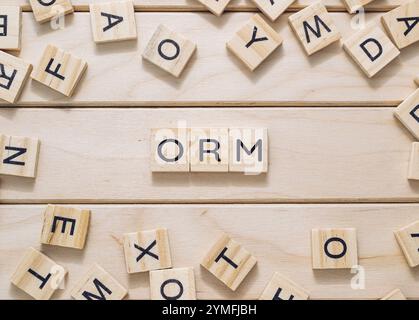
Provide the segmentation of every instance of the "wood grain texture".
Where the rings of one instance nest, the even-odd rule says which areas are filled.
[[[42,142],[40,152],[37,178],[34,182],[25,178],[0,176],[0,202],[6,203],[65,202],[113,203],[230,202],[274,203],[283,202],[394,202],[419,202],[419,183],[407,179],[408,167],[413,137],[393,115],[393,108],[215,108],[87,109],[4,109],[0,110],[0,129],[8,134],[17,135],[37,136]],[[232,173],[152,173],[150,169],[150,141],[151,127],[174,127],[180,124],[184,127],[204,127],[210,123],[214,127],[264,127],[268,129],[269,141],[269,173],[256,176]]]
[[[246,299],[257,299],[275,272],[279,272],[305,288],[313,299],[365,298],[379,299],[395,288],[400,288],[408,298],[419,298],[418,269],[409,268],[392,232],[399,228],[419,219],[419,204],[365,205],[264,205],[166,206],[88,206],[92,211],[92,222],[85,250],[81,251],[47,246],[39,248],[39,236],[42,226],[42,212],[46,206],[0,206],[0,298],[28,298],[25,294],[10,284],[10,277],[24,252],[30,246],[40,249],[52,259],[66,268],[68,272],[65,290],[59,290],[53,298],[70,299],[70,290],[92,264],[98,263],[129,291],[129,299],[149,299],[149,282],[147,273],[132,275],[126,273],[121,239],[122,234],[146,228],[168,227],[171,240],[174,268],[194,267],[198,299]],[[340,228],[351,227],[357,228],[360,263],[365,269],[366,288],[362,290],[351,290],[350,281],[354,275],[348,270],[330,270],[312,271],[311,266],[311,250],[310,237],[311,229],[331,226]],[[235,293],[198,265],[208,249],[222,232],[227,233],[255,255],[259,262]]]
[[[21,56],[27,61],[37,64],[46,46],[50,43],[87,61],[89,67],[72,98],[66,98],[33,81],[26,86],[18,103],[24,106],[136,106],[189,105],[200,106],[231,105],[308,106],[319,105],[396,106],[415,89],[414,79],[419,69],[418,49],[419,42],[404,49],[400,56],[373,79],[368,79],[337,42],[323,50],[321,54],[308,57],[287,22],[288,14],[281,16],[273,26],[285,40],[280,49],[275,51],[256,72],[251,72],[226,49],[226,43],[251,17],[252,13],[228,13],[219,18],[209,13],[136,13],[139,41],[95,45],[92,38],[89,14],[83,13],[67,16],[65,29],[52,31],[49,24],[41,25],[36,23],[30,13],[23,13],[23,35]],[[197,44],[197,51],[180,78],[176,79],[141,58],[141,54],[152,35],[161,23]],[[344,39],[355,31],[350,28],[351,15],[343,13],[330,13]],[[367,22],[379,21],[380,15],[373,13],[367,15]]]

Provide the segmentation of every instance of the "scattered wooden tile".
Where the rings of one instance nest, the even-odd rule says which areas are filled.
[[[272,21],[274,21],[296,0],[253,0],[253,1],[256,5],[263,13],[265,15]]]
[[[388,34],[393,41],[399,49],[404,48],[418,41],[419,41],[419,0],[408,2],[383,15],[382,20],[384,26]]]
[[[419,139],[419,89],[418,89],[413,93],[403,102],[395,109],[394,114],[416,139]]]
[[[266,173],[268,170],[268,136],[266,128],[229,128],[229,144],[230,150],[229,154],[230,158],[229,167],[229,172],[243,172],[253,174]]]
[[[162,128],[160,129],[152,129],[151,134],[151,140],[150,144],[151,146],[150,158],[151,162],[150,164],[152,172],[189,172],[190,168],[189,153],[190,130],[187,128]]]
[[[419,75],[417,75],[415,79],[416,84],[419,85]]]
[[[98,3],[90,4],[90,13],[93,36],[95,43],[103,43],[136,39],[137,37],[137,31],[134,8],[132,0],[126,0],[124,1],[120,1],[104,3]]]
[[[106,271],[101,267],[95,263],[88,271],[83,277],[79,280],[71,291],[71,295],[74,299],[79,300],[121,300],[127,295],[128,291],[116,280]]]
[[[354,13],[359,10],[366,5],[370,3],[375,0],[343,0],[344,4],[346,8],[349,13]]]
[[[322,49],[339,40],[341,37],[340,33],[335,25],[331,16],[327,11],[326,7],[320,2],[318,2],[292,15],[288,18],[290,24],[294,32],[297,36],[307,54],[310,55],[321,50]]]
[[[11,282],[16,286],[37,300],[48,300],[60,286],[67,272],[63,267],[57,264],[52,260],[40,252],[32,248],[29,248],[20,262],[11,278]]]
[[[379,26],[370,25],[354,34],[354,35],[344,41],[343,46],[345,50],[360,67],[364,71],[367,76],[371,78],[398,56],[400,52],[394,45],[388,37]]]
[[[25,62],[21,59],[13,56],[4,52],[0,51],[0,98],[10,103],[15,103],[20,95],[23,88],[27,80],[32,69],[32,65]]]
[[[408,173],[408,179],[411,180],[419,180],[419,143],[415,141],[412,145],[411,153],[410,157]]]
[[[419,221],[416,221],[400,229],[394,233],[397,240],[403,252],[410,267],[415,267],[419,265]]]
[[[59,246],[78,249],[83,249],[84,247],[89,225],[90,215],[90,210],[80,210],[75,208],[53,205],[48,205],[44,213],[43,226],[41,234],[41,243],[43,244]]]
[[[69,14],[74,12],[74,10],[70,0],[29,0],[36,22],[43,23],[49,21],[57,17],[57,16]]]
[[[260,15],[256,14],[249,21],[245,26],[241,28],[227,44],[227,48],[242,61],[252,72],[270,55],[282,44],[282,39],[278,33],[268,25]]]
[[[9,136],[0,134],[0,154],[1,158],[0,167],[0,174],[17,176],[35,178],[37,166],[39,149],[39,140],[25,137]]]
[[[135,273],[170,268],[172,267],[170,248],[167,229],[156,229],[154,230],[144,231],[133,233],[124,234],[123,241],[124,251],[125,255],[126,267],[128,273]]]
[[[230,238],[226,235],[222,235],[213,246],[201,262],[201,265],[232,290],[235,291],[257,262],[256,258],[254,257],[238,243]]]
[[[296,283],[277,272],[270,281],[259,298],[259,300],[308,300],[309,296],[308,292],[297,284]]]
[[[176,77],[179,77],[196,50],[196,45],[192,42],[181,35],[169,30],[165,25],[160,25],[152,37],[143,54],[143,58],[152,63]]]
[[[190,131],[190,168],[192,172],[228,172],[229,162],[229,130],[226,128],[192,128]]]
[[[197,0],[202,4],[210,11],[217,16],[221,16],[227,6],[231,0]]]
[[[153,271],[150,272],[150,296],[151,300],[196,300],[195,278],[193,268],[175,268],[177,269],[172,269]]]
[[[37,67],[32,74],[33,79],[63,94],[68,97],[72,95],[83,74],[87,68],[87,63],[83,60],[74,56],[71,54],[51,45],[48,45],[44,52],[42,57]]]
[[[383,300],[407,300],[405,296],[403,294],[400,289],[395,289],[386,295],[382,298],[380,299]]]
[[[358,264],[357,242],[356,229],[347,228],[349,229],[312,229],[312,265],[313,269],[342,269],[351,268]]]
[[[20,6],[0,6],[0,50],[21,50],[21,40],[22,18],[22,12]]]

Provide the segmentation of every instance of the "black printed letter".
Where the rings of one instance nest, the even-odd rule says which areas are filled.
[[[8,16],[6,15],[0,15],[0,36],[7,36],[8,32]]]
[[[163,161],[168,162],[175,162],[182,158],[184,151],[183,145],[176,139],[165,139],[158,145],[158,149],[157,151],[159,156]],[[164,145],[169,142],[171,143],[175,143],[178,147],[179,148],[178,155],[173,158],[169,158],[165,157],[162,151]]]
[[[270,40],[266,37],[257,38],[257,33],[258,29],[257,26],[254,26],[252,37],[250,41],[246,44],[246,48],[248,48],[254,43],[264,41]]]
[[[418,122],[419,122],[419,117],[416,113],[419,108],[419,103],[415,108],[410,111],[410,115]]]
[[[56,66],[55,70],[51,70],[52,62],[53,64],[54,60],[55,59],[51,58],[45,70],[48,73],[60,79],[61,80],[65,80],[65,77],[59,74],[59,71],[62,65],[60,63]]]
[[[51,232],[54,233],[56,229],[58,222],[58,221],[62,221],[61,233],[65,233],[67,222],[71,223],[70,235],[73,236],[74,234],[76,222],[76,219],[69,218],[57,216],[54,216]]]
[[[123,17],[107,13],[101,12],[101,16],[102,16],[107,18],[108,25],[103,28],[103,32],[105,32],[110,29],[117,25],[123,21]],[[115,21],[112,21],[113,20]]]
[[[141,253],[136,259],[137,262],[141,260],[145,255],[148,255],[157,260],[159,260],[159,256],[151,252],[151,249],[155,246],[157,245],[157,241],[155,239],[148,247],[144,249],[136,244],[134,244],[134,247],[139,250],[141,251]]]
[[[278,288],[278,289],[272,300],[285,300],[281,298],[280,299],[280,295],[282,291],[282,288]],[[290,295],[290,297],[286,300],[292,300],[294,299],[294,295]]]
[[[42,277],[42,276],[32,269],[28,269],[28,272],[41,281],[40,287],[38,288],[42,290],[50,278],[51,277],[51,273],[48,273],[46,277]]]
[[[165,39],[159,43],[158,50],[159,55],[164,59],[170,61],[175,59],[179,56],[180,52],[180,46],[173,40],[169,39]],[[176,51],[175,52],[173,55],[169,56],[164,53],[163,52],[163,47],[165,44],[169,44],[173,45]]]
[[[228,249],[229,248],[225,247],[214,261],[218,263],[220,259],[223,259],[235,269],[239,268],[238,267],[238,265],[231,260],[231,259],[226,256],[225,255],[225,254]]]
[[[57,0],[44,1],[46,0],[38,0],[39,3],[43,6],[49,6],[53,5],[56,1]]]
[[[397,18],[397,21],[400,22],[404,22],[406,26],[406,30],[404,33],[405,36],[407,36],[419,22],[419,17],[408,17],[404,18]]]
[[[382,55],[383,51],[382,45],[380,44],[378,40],[371,38],[370,38],[361,43],[360,46],[361,48],[372,62],[374,61]],[[376,45],[378,49],[378,52],[373,56],[370,52],[366,47],[366,46],[368,43],[372,43]]]
[[[242,148],[246,154],[250,156],[256,149],[257,147],[258,149],[258,160],[259,162],[262,161],[262,141],[260,138],[251,148],[250,150],[248,149],[247,148],[241,140],[237,140],[236,149],[236,158],[237,162],[240,162],[241,160],[240,156],[241,156],[240,148],[241,149]]]
[[[169,279],[165,281],[164,281],[160,289],[161,296],[166,300],[177,300],[183,295],[184,289],[182,284],[179,280],[173,279]],[[177,285],[179,288],[179,292],[177,295],[173,296],[167,296],[165,292],[165,289],[166,285],[171,284],[173,284],[172,283]]]
[[[12,84],[17,73],[17,69],[13,69],[13,71],[11,75],[9,77],[6,73],[4,64],[0,63],[0,79],[5,79],[7,80],[7,84],[0,83],[0,87],[5,88],[3,89],[9,90]]]
[[[303,22],[303,25],[305,33],[307,43],[310,43],[311,41],[309,33],[310,30],[317,38],[319,38],[321,37],[321,26],[323,26],[327,32],[331,33],[331,30],[321,18],[317,15],[314,16],[315,25],[315,29],[306,21]]]
[[[345,241],[343,239],[336,237],[332,237],[325,242],[324,249],[325,252],[328,257],[334,259],[339,259],[346,255],[347,250],[347,246]],[[337,242],[341,243],[342,247],[342,252],[338,254],[332,254],[328,249],[329,244],[333,242]]]
[[[96,278],[93,280],[94,286],[95,284],[96,289],[99,293],[99,295],[97,295],[87,291],[85,291],[82,293],[83,297],[87,300],[107,300],[105,295],[102,289],[109,295],[113,294],[111,293],[113,292],[109,289],[101,282],[97,279]]]
[[[17,152],[3,160],[3,164],[7,164],[23,166],[25,165],[25,162],[19,161],[17,161],[13,160],[27,152],[27,149],[25,148],[13,147],[7,146],[6,145],[5,150],[10,151],[15,151]]]
[[[209,154],[213,153],[215,156],[217,162],[221,162],[221,161],[218,151],[220,147],[220,142],[214,139],[200,139],[199,143],[199,149],[200,153],[199,158],[201,162],[204,161],[204,154]],[[213,143],[215,144],[215,148],[212,150],[204,150],[204,143]]]

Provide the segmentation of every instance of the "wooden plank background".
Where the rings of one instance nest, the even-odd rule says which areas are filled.
[[[152,105],[163,106],[183,105],[202,106],[226,105],[323,106],[396,106],[415,90],[416,86],[413,80],[419,70],[418,43],[403,50],[401,55],[373,79],[368,79],[338,43],[308,58],[287,23],[288,14],[281,17],[275,27],[284,39],[284,44],[253,74],[225,48],[225,44],[240,27],[251,17],[252,13],[232,13],[223,15],[221,19],[206,13],[136,13],[140,40],[101,45],[95,45],[92,39],[89,13],[80,13],[67,17],[65,29],[52,31],[49,24],[40,25],[35,22],[31,13],[25,13],[21,57],[30,63],[37,64],[47,44],[51,43],[88,61],[89,66],[85,76],[73,97],[69,99],[34,81],[27,84],[19,101],[20,106],[148,106]],[[198,44],[198,51],[179,80],[141,59],[141,54],[152,34],[160,23],[185,35]],[[351,15],[344,13],[333,13],[333,18],[345,37],[355,32],[350,27]],[[378,19],[380,14],[367,14],[368,23]]]

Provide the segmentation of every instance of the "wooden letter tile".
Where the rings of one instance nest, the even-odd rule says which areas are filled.
[[[349,269],[358,264],[357,242],[356,229],[312,229],[312,263],[313,269]]]
[[[259,298],[259,300],[308,300],[309,296],[307,291],[291,280],[285,277],[279,273],[275,273],[273,277],[264,290],[262,294]]]
[[[307,54],[310,55],[322,49],[339,40],[341,37],[340,33],[334,23],[331,16],[327,11],[326,7],[320,2],[318,2],[294,14],[289,17],[289,22],[293,30],[297,36]]]
[[[415,141],[412,145],[410,160],[409,162],[408,177],[409,180],[419,180],[419,143]]]
[[[209,10],[214,14],[218,16],[221,16],[227,6],[231,0],[197,0],[201,3]]]
[[[25,62],[21,59],[13,56],[4,52],[0,51],[0,98],[10,103],[16,102],[27,80],[32,69],[32,65]]]
[[[48,45],[37,67],[32,74],[33,79],[63,94],[68,97],[72,95],[76,87],[87,67],[87,63],[81,59],[78,58],[69,53],[62,50],[51,45]]]
[[[419,221],[417,221],[395,232],[395,236],[403,252],[410,267],[415,267],[419,265]]]
[[[72,297],[77,300],[122,300],[128,293],[126,289],[106,271],[101,267],[95,263],[88,271],[77,283],[70,293]]]
[[[248,251],[235,241],[231,239],[226,235],[223,235],[210,250],[200,264],[232,290],[235,291],[257,262],[256,258],[251,255]]]
[[[191,140],[190,141],[190,167],[192,172],[228,172],[229,162],[229,130],[226,128],[192,128],[190,131]]]
[[[21,46],[21,37],[22,17],[21,8],[18,6],[0,6],[0,50],[20,50]]]
[[[403,294],[400,289],[395,289],[382,298],[380,299],[383,300],[407,300],[405,296]]]
[[[196,46],[194,43],[180,35],[171,31],[163,25],[160,25],[152,37],[143,54],[143,58],[161,68],[176,77],[179,77],[190,59],[196,50]]]
[[[241,28],[227,44],[227,48],[242,61],[252,72],[276,49],[282,44],[282,39],[278,33],[268,25],[260,15],[255,14],[243,28]]]
[[[352,58],[360,67],[365,72],[367,76],[371,78],[398,56],[400,52],[394,45],[388,37],[380,27],[374,25],[370,25],[356,33],[348,39],[343,42],[343,47]]]
[[[398,48],[401,49],[406,47],[418,41],[419,41],[419,0],[415,0],[404,4],[391,11],[387,13],[382,16],[382,21],[389,35]]]
[[[349,13],[354,13],[359,10],[366,5],[375,0],[343,0],[343,2]]]
[[[150,296],[151,300],[196,300],[195,278],[193,268],[178,268],[176,269],[172,269],[153,271],[150,272]]]
[[[29,0],[36,20],[37,22],[42,23],[49,21],[58,16],[73,13],[74,11],[73,7],[70,0]]]
[[[135,233],[129,233],[124,235],[123,242],[127,273],[133,273],[145,272],[147,271],[171,268],[172,266],[168,234],[167,229],[157,229],[155,230],[143,231]]]
[[[151,159],[151,172],[187,172],[190,170],[189,155],[190,151],[189,150],[190,130],[186,128],[169,128],[163,129],[152,129],[151,134],[151,139],[150,143],[151,149],[150,155]]]
[[[275,21],[295,0],[253,0],[253,1],[256,5],[271,21]]]
[[[31,138],[2,135],[0,133],[0,174],[19,176],[24,177],[35,178],[37,166],[39,149],[39,140]]]
[[[229,167],[229,172],[242,172],[252,174],[266,173],[268,170],[268,137],[266,128],[230,128],[229,131],[230,160]]]
[[[102,43],[119,41],[137,39],[137,32],[133,1],[131,0],[126,1],[122,1],[103,3],[90,4],[90,8],[91,22],[94,41],[97,43]]]
[[[419,89],[418,89],[413,93],[403,102],[396,108],[394,114],[411,133],[416,139],[419,139]]]
[[[41,236],[41,243],[45,244],[65,247],[79,249],[83,249],[84,247],[89,225],[90,215],[90,210],[80,210],[75,208],[52,205],[48,205],[44,213],[43,226]]]
[[[13,275],[12,274],[11,282],[16,286],[37,300],[48,300],[59,287],[67,272],[63,267],[57,264],[52,260],[40,252],[32,248],[29,248],[20,262]]]

